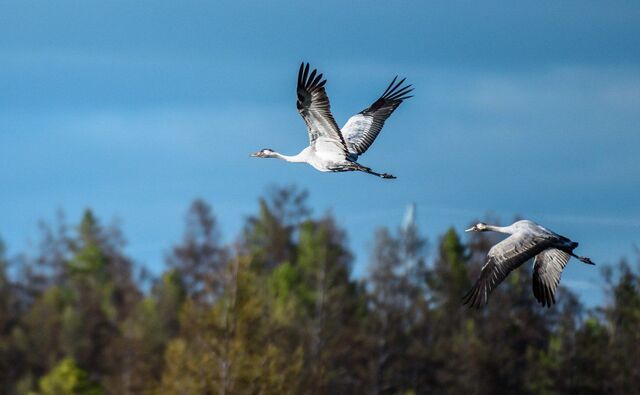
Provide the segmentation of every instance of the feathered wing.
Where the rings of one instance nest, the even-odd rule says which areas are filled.
[[[405,78],[396,83],[397,77],[395,77],[379,99],[367,108],[350,118],[341,130],[343,136],[346,142],[349,152],[353,154],[359,155],[365,152],[372,144],[380,132],[386,120],[402,102],[402,101],[411,97],[408,94],[413,91],[410,85],[402,86]]]
[[[297,109],[307,125],[310,144],[320,150],[324,150],[339,151],[347,153],[347,147],[338,127],[330,111],[330,103],[324,88],[326,81],[322,79],[322,74],[318,74],[315,68],[309,75],[309,64],[302,63],[299,70],[297,84]]]
[[[489,251],[486,264],[482,268],[480,276],[471,289],[463,298],[463,303],[473,307],[479,308],[487,304],[489,295],[507,276],[510,272],[538,254],[543,250],[549,246],[549,240],[543,237],[516,233],[497,244]]]
[[[535,258],[532,284],[535,297],[542,306],[551,307],[555,302],[555,292],[560,280],[561,274],[564,268],[570,259],[570,255],[560,250],[551,248],[540,252]]]

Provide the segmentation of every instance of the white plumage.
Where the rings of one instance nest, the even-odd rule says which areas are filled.
[[[309,146],[302,150],[299,154],[292,156],[283,155],[270,149],[264,149],[253,154],[254,157],[271,158],[276,158],[295,163],[307,163],[319,171],[328,172],[361,171],[384,178],[396,178],[388,173],[378,173],[365,166],[357,163],[358,156],[364,153],[370,147],[382,128],[385,121],[404,100],[413,96],[407,96],[412,90],[411,85],[401,86],[405,80],[403,79],[396,83],[396,76],[381,96],[372,105],[349,119],[342,129],[339,129],[331,113],[329,100],[324,87],[326,81],[315,69],[309,74],[309,64],[302,63],[299,70],[297,84],[297,109],[307,125],[309,140]]]

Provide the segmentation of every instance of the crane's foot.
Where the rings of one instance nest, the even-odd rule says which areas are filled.
[[[595,265],[595,264],[591,259],[587,257],[583,257],[579,256],[578,259],[584,263],[587,264],[591,265]]]

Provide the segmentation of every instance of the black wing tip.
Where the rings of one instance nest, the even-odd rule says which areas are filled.
[[[309,91],[316,89],[322,88],[326,83],[326,79],[323,79],[323,74],[318,72],[315,68],[309,73],[310,67],[310,63],[303,61],[300,66],[298,73],[297,89],[303,89]]]
[[[539,282],[535,282],[535,278],[534,280],[533,291],[535,299],[537,300],[539,304],[543,307],[551,308],[556,302],[555,297],[555,292],[551,290],[548,286],[546,286]]]
[[[478,286],[474,286],[463,296],[462,300],[462,304],[467,306],[470,309],[474,309],[479,310],[484,306],[488,304],[488,299],[483,301],[480,295],[480,291]]]
[[[538,303],[543,307],[550,308],[556,303],[554,299],[549,300],[545,298],[541,297],[542,298],[537,299]]]
[[[396,75],[388,86],[385,90],[381,96],[381,97],[385,97],[387,94],[391,89],[398,77],[397,75]]]
[[[402,97],[405,95],[413,91],[412,84],[410,84],[403,86],[401,85],[406,81],[406,77],[395,83],[399,76],[395,76],[387,88],[381,96],[382,99],[395,100],[403,101],[409,97]]]
[[[395,87],[390,91],[391,84],[380,97],[370,106],[359,113],[364,115],[374,113],[381,108],[386,107],[390,109],[389,114],[384,119],[388,118],[393,111],[405,100],[406,100],[415,96],[409,94],[415,90],[411,85],[404,86],[399,90],[394,90]]]

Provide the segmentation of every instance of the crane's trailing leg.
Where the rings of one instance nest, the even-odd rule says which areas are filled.
[[[365,166],[363,166],[357,163],[353,163],[353,168],[350,170],[359,171],[360,171],[386,179],[396,179],[396,177],[390,174],[386,173],[378,173],[369,168]]]
[[[576,255],[573,253],[569,254],[576,258],[582,262],[586,264],[595,265],[595,264],[590,258]]]
[[[384,179],[396,179],[397,177],[391,174],[385,173],[378,173],[371,171],[366,172],[373,175],[375,175]]]

